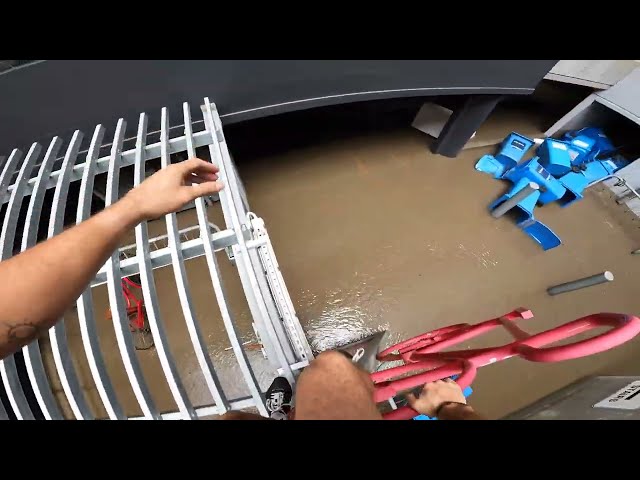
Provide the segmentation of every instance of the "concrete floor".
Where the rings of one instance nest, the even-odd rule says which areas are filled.
[[[407,126],[331,139],[277,153],[236,159],[253,210],[266,220],[283,274],[301,321],[313,346],[323,349],[378,329],[388,329],[387,344],[445,325],[462,322],[475,323],[523,306],[533,310],[535,317],[524,327],[534,333],[591,313],[606,311],[640,313],[637,279],[640,258],[629,253],[640,246],[639,222],[611,199],[605,187],[587,193],[584,200],[564,210],[552,204],[536,210],[536,216],[557,232],[564,245],[546,253],[507,218],[493,220],[485,206],[505,190],[506,185],[474,170],[475,161],[494,147],[467,149],[456,160],[430,154],[425,136]],[[480,369],[471,402],[491,419],[501,417],[587,374],[625,369],[626,374],[638,366],[640,337],[612,351],[560,364],[533,364],[516,358]],[[192,402],[198,405],[212,404],[195,361],[178,302],[171,267],[155,270],[162,312],[170,337],[171,346]],[[221,366],[223,382],[231,388],[239,383],[216,306],[203,258],[186,263],[196,310],[216,366]],[[111,323],[103,317],[108,304],[105,287],[93,290],[101,338],[111,377],[129,414],[139,411],[119,358]],[[146,377],[162,411],[175,410],[154,349],[138,352]],[[67,319],[68,338],[88,396],[98,416],[105,416],[82,353],[77,321],[71,311]],[[545,287],[609,269],[616,275],[613,283],[554,297],[547,296]],[[233,270],[222,254],[220,261],[244,341],[253,339],[248,311]],[[503,331],[492,332],[471,345],[492,345],[509,339]],[[249,354],[261,373],[261,381],[267,384],[272,373],[255,350]],[[182,228],[196,223],[194,211],[179,214]],[[215,223],[222,224],[217,205],[211,208]],[[164,222],[155,222],[151,233],[162,232]],[[52,370],[52,384],[60,392],[59,381]],[[48,358],[47,341],[41,346]]]

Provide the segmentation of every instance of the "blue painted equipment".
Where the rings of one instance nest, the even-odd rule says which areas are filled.
[[[558,177],[567,173],[571,170],[572,158],[570,151],[574,151],[568,143],[552,139],[547,139],[537,148],[537,162],[545,168],[549,174]],[[575,157],[579,154],[575,152]]]
[[[608,138],[601,129],[593,127],[587,127],[577,131],[565,133],[561,138],[562,141],[569,142],[574,150],[577,150],[579,153],[578,157],[572,160],[573,165],[578,165],[590,162],[598,156],[602,158],[615,153],[616,149]]]
[[[545,250],[553,248],[561,244],[560,238],[547,226],[534,218],[533,210],[542,196],[548,194],[549,191],[541,194],[539,190],[532,193],[514,207],[516,214],[516,225],[537,242]],[[500,204],[513,196],[532,181],[541,184],[534,178],[521,177],[510,191],[489,205],[489,210],[493,210]],[[530,162],[526,162],[523,166],[531,166],[526,170],[531,171],[536,168]],[[538,164],[538,168],[544,170]],[[563,192],[567,190],[562,187]],[[558,180],[552,179],[556,182]]]
[[[548,171],[537,161],[538,157],[535,157],[517,166],[506,172],[503,178],[509,180],[515,184],[511,191],[503,197],[508,197],[512,196],[513,190],[518,190],[523,187],[516,189],[516,185],[523,180],[527,182],[536,182],[540,187],[541,191],[540,198],[536,200],[543,205],[559,199],[565,194],[566,188]],[[494,208],[501,202],[494,202]]]
[[[527,152],[534,144],[533,140],[513,132],[503,141],[497,156],[485,155],[476,163],[476,170],[490,174],[495,178],[508,180],[513,183],[513,187],[489,206],[491,211],[516,194],[531,182],[535,182],[540,188],[523,199],[514,207],[517,225],[546,250],[561,245],[561,240],[551,229],[534,218],[533,211],[537,204],[543,205],[556,201],[565,207],[583,198],[584,189],[590,184],[611,174],[630,163],[618,155],[613,155],[616,149],[600,128],[588,127],[575,132],[568,132],[560,139],[546,138],[539,146],[534,157],[524,162],[520,162]]]
[[[562,176],[558,180],[567,190],[566,194],[559,200],[560,206],[565,207],[578,200],[583,198],[582,192],[590,184],[607,176],[611,175],[628,164],[628,161],[619,156],[603,160],[593,160],[588,163],[573,166],[572,171]]]
[[[565,187],[566,191],[565,195],[559,200],[560,205],[564,207],[568,206],[574,202],[583,198],[582,192],[583,192],[590,182],[583,171],[571,171],[559,178],[559,182]]]
[[[491,174],[496,178],[502,178],[505,172],[516,166],[533,144],[533,141],[519,134],[512,132],[502,143],[499,153],[495,157],[491,155],[484,155],[478,162],[476,166],[476,170]]]

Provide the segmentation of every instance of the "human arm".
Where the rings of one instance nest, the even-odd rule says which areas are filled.
[[[160,170],[129,192],[119,201],[80,224],[5,261],[0,263],[0,359],[4,358],[30,342],[55,324],[67,308],[71,306],[122,240],[127,232],[141,221],[156,218],[180,208],[196,198],[217,192],[224,187],[217,179],[217,168],[209,162],[194,158]]]
[[[456,382],[448,378],[425,384],[418,397],[411,393],[407,394],[406,398],[410,406],[419,413],[432,417],[436,417],[441,420],[481,420],[485,418],[477,414],[472,407],[468,405],[461,389]]]

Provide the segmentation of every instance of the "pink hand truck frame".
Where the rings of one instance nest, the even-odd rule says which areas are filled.
[[[519,308],[502,316],[476,324],[458,324],[437,329],[417,336],[394,345],[380,352],[377,357],[381,362],[403,360],[403,365],[372,373],[371,378],[375,386],[374,399],[377,403],[385,401],[404,391],[444,378],[459,375],[456,381],[463,389],[470,385],[475,378],[478,368],[516,356],[535,362],[551,363],[578,358],[609,350],[630,340],[640,333],[640,318],[631,315],[615,313],[601,313],[589,315],[532,336],[515,325],[516,320],[534,318],[531,310]],[[497,347],[441,352],[446,348],[459,344],[488,332],[499,326],[505,327],[516,341]],[[599,327],[610,327],[610,329],[596,336],[569,344],[552,347],[543,347]],[[384,414],[383,418],[391,420],[410,419],[419,414],[409,407],[405,406]]]

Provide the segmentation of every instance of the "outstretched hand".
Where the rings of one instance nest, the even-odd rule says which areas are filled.
[[[214,165],[200,159],[194,158],[168,167],[154,174],[128,193],[119,201],[83,222],[11,258],[0,262],[0,281],[4,287],[0,291],[0,304],[4,306],[0,313],[0,360],[12,354],[41,334],[45,334],[86,289],[102,265],[122,243],[127,233],[140,221],[156,218],[179,209],[196,198],[220,191],[224,187],[215,174],[219,171]],[[30,300],[25,302],[14,300],[26,294]]]
[[[132,207],[138,212],[142,220],[154,219],[171,212],[177,211],[185,205],[199,197],[213,194],[223,189],[224,185],[218,178],[217,173],[219,169],[211,163],[198,158],[192,158],[185,161],[171,165],[155,173],[125,195],[124,200],[130,203]]]

